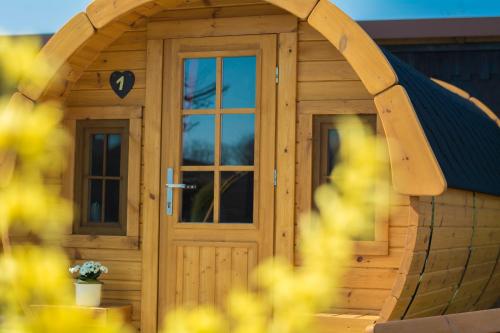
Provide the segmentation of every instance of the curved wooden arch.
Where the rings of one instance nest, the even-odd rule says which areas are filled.
[[[282,8],[303,19],[307,19],[310,25],[320,32],[340,51],[356,72],[370,93],[375,96],[381,95],[392,87],[399,86],[384,98],[378,98],[377,106],[384,128],[389,139],[389,153],[393,170],[393,184],[400,193],[410,195],[440,195],[446,188],[446,181],[413,109],[408,112],[400,112],[394,105],[412,105],[403,87],[397,85],[397,75],[380,49],[362,28],[348,16],[328,0],[265,0],[268,2]],[[168,8],[180,8],[187,0],[96,0],[87,7],[86,12],[76,15],[57,33],[51,39],[40,52],[39,61],[49,61],[53,72],[46,81],[33,83],[28,80],[21,82],[19,91],[34,102],[47,98],[63,98],[69,84],[76,81],[103,49],[109,45],[131,25],[140,20]],[[393,122],[406,124],[404,132],[398,131]],[[85,57],[78,56],[85,53]],[[392,111],[389,117],[388,110]]]

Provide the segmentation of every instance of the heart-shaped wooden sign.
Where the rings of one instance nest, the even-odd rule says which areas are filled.
[[[133,72],[129,71],[124,71],[122,72],[118,71],[114,71],[110,76],[110,84],[114,92],[122,99],[126,97],[132,89],[135,83],[135,76]]]

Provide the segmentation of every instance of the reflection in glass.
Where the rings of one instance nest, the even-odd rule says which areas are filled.
[[[183,116],[183,165],[187,166],[214,165],[215,121],[214,115],[192,115],[192,116]]]
[[[119,222],[119,198],[120,180],[106,180],[105,185],[105,211],[104,222],[115,223]]]
[[[184,184],[195,185],[196,189],[186,189],[182,190],[182,212],[181,221],[184,222],[213,223],[214,197],[214,174],[211,172],[183,172],[182,181]]]
[[[88,218],[89,222],[100,222],[101,220],[102,204],[102,200],[103,180],[89,180],[89,193],[88,214]]]
[[[247,56],[245,57],[231,57],[223,58],[222,108],[226,109],[231,108],[255,108],[256,104],[256,56]]]
[[[103,176],[103,163],[104,165],[103,157],[105,134],[95,134],[91,136],[91,147],[90,145],[91,153],[90,151],[91,157],[91,162],[90,171],[91,175],[96,176]]]
[[[120,175],[120,166],[121,144],[121,134],[109,134],[107,138],[107,145],[106,168],[106,176],[119,177]]]
[[[216,90],[216,58],[195,58],[193,59],[184,59],[184,82],[183,105],[183,109],[211,109],[215,108]]]
[[[248,172],[243,171],[239,172],[221,172],[221,187],[220,192],[221,196],[220,201],[220,223],[253,223],[253,217],[254,181],[253,172]]]
[[[337,129],[329,129],[328,132],[327,163],[327,175],[330,175],[334,168],[338,162],[340,150],[340,138],[339,133]]]
[[[222,116],[221,156],[221,161],[222,165],[254,165],[254,152],[255,130],[255,118],[254,114],[231,114]]]

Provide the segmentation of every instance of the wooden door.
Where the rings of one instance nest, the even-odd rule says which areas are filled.
[[[167,184],[162,194],[163,205],[160,231],[159,304],[160,317],[168,310],[181,305],[189,306],[201,304],[223,305],[228,289],[235,286],[247,288],[252,269],[261,261],[273,254],[274,208],[276,74],[276,35],[271,35],[252,36],[192,38],[165,41],[165,58],[162,160],[163,178]]]

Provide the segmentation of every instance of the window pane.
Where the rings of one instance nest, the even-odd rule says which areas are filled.
[[[255,118],[254,114],[238,114],[234,115],[222,115],[221,160],[222,165],[254,165],[254,152],[255,130]]]
[[[183,183],[196,186],[196,189],[188,189],[182,190],[182,211],[181,222],[194,222],[213,223],[214,194],[214,174],[211,172],[183,172]]]
[[[183,108],[186,109],[211,109],[215,108],[216,92],[216,58],[199,58],[197,59],[185,59],[184,64],[184,85]]]
[[[120,177],[120,168],[121,146],[121,134],[110,134],[107,138],[107,145],[106,168],[106,175],[109,176]]]
[[[327,157],[327,176],[329,176],[338,162],[340,150],[340,138],[339,133],[337,129],[329,129],[328,132],[328,148],[327,152],[328,156]]]
[[[91,137],[91,144],[90,148],[91,160],[90,166],[91,170],[90,171],[91,175],[96,176],[103,176],[103,158],[105,134],[92,134]]]
[[[215,131],[215,119],[214,115],[196,115],[194,116],[187,116],[183,117],[183,165],[189,166],[210,165],[214,165],[214,153]]]
[[[101,222],[102,202],[102,191],[103,189],[102,180],[89,180],[89,193],[88,216],[88,222]]]
[[[254,181],[253,172],[221,172],[221,192],[220,215],[220,223],[253,223],[253,215]]]
[[[105,214],[104,221],[111,223],[119,223],[119,214],[120,184],[120,180],[106,180],[105,184],[106,188],[105,197]]]
[[[228,57],[223,59],[223,66],[222,107],[226,109],[231,108],[255,108],[256,104],[256,56],[248,56],[246,57]]]

